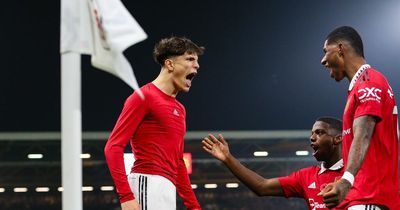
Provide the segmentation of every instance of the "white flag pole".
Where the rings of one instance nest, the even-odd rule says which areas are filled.
[[[82,162],[80,157],[81,151],[82,128],[81,123],[81,55],[78,53],[71,52],[61,54],[61,134],[62,172],[62,185],[63,189],[62,196],[62,210],[82,210]]]
[[[82,201],[82,162],[80,157],[82,148],[82,125],[81,102],[81,52],[90,52],[91,47],[90,18],[86,1],[78,0],[61,0],[61,34],[60,38],[61,66],[61,137],[62,183],[63,190],[62,195],[62,210],[82,210],[83,206]]]
[[[125,7],[120,0],[61,0],[61,41],[60,45],[61,59],[61,137],[62,144],[61,146],[62,160],[62,185],[63,189],[62,198],[62,210],[82,210],[82,162],[80,157],[81,151],[82,130],[81,113],[81,61],[80,54],[88,54],[92,55],[92,64],[119,77],[140,94],[141,93],[128,60],[124,57],[122,52],[130,46],[147,38],[147,35]]]

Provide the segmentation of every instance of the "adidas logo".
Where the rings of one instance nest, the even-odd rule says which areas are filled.
[[[178,111],[175,109],[174,108],[173,114],[176,116],[180,116]]]
[[[311,189],[316,189],[316,185],[314,181],[313,183],[312,183],[307,187]]]

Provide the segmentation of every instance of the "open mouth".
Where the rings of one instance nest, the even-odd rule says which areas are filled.
[[[329,72],[330,77],[333,78],[334,78],[333,71],[329,66],[325,66],[325,67]]]
[[[192,73],[191,73],[185,77],[187,78],[186,79],[190,80],[194,80],[193,79],[196,75],[196,73],[194,72]]]
[[[186,77],[186,84],[189,88],[191,85],[192,81],[196,75],[196,73],[195,72],[188,74]]]
[[[312,155],[315,156],[318,152],[318,146],[313,144],[311,144],[311,147],[314,151]]]
[[[334,71],[330,70],[330,77],[333,78],[334,78],[333,72]]]

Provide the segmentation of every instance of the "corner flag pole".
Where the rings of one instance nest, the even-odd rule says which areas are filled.
[[[82,162],[80,157],[81,153],[81,145],[82,133],[81,118],[82,120],[81,111],[81,56],[79,53],[72,52],[61,54],[61,135],[61,145],[62,167],[62,185],[63,189],[62,196],[62,210],[82,210]]]
[[[81,54],[87,54],[91,55],[91,61],[93,66],[108,72],[120,78],[140,95],[144,99],[138,85],[131,66],[122,52],[130,46],[147,38],[147,35],[120,0],[61,0],[61,34],[60,38],[61,66],[61,140],[62,166],[62,210],[82,210],[82,162],[80,157],[82,144],[81,83]]]

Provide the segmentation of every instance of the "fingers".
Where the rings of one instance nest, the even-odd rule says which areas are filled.
[[[210,153],[212,153],[213,147],[216,143],[219,143],[217,139],[211,134],[209,134],[208,137],[204,137],[202,141],[203,147],[204,150]]]
[[[227,143],[223,136],[221,135],[223,134],[218,134],[218,139],[222,144],[227,145]]]
[[[204,137],[202,142],[204,146],[206,146],[210,148],[213,148],[211,147],[215,144],[221,143],[220,142],[214,135],[210,134],[208,134],[208,137]]]
[[[202,147],[206,152],[211,153],[212,153],[212,144],[209,139],[204,138],[202,142],[203,146]]]
[[[203,147],[203,149],[210,153],[214,150],[217,149],[227,148],[228,145],[224,138],[220,133],[218,136],[218,138],[217,138],[212,134],[208,134],[208,136],[204,137],[202,141]]]
[[[212,140],[211,140],[207,137],[205,137],[202,142],[203,145],[207,147],[211,148],[213,144]]]
[[[338,196],[334,196],[332,197],[324,197],[324,202],[326,206],[326,207],[331,208],[335,207],[336,206],[340,203],[340,200]]]
[[[211,141],[215,143],[219,141],[218,140],[214,135],[210,134],[207,135],[210,137],[208,137]]]
[[[207,152],[211,154],[212,153],[212,149],[211,149],[206,146],[201,147]]]
[[[331,183],[327,185],[316,195],[320,196],[324,196],[325,194],[333,189],[333,183]]]
[[[340,203],[340,198],[338,193],[335,187],[335,183],[331,183],[326,186],[326,187],[322,189],[320,193],[316,194],[319,196],[322,196],[325,204],[327,208],[332,208],[336,206]]]
[[[326,207],[331,208],[335,207],[336,206],[340,203],[338,197],[332,197],[330,198],[325,199],[324,197],[324,202],[326,206]]]

